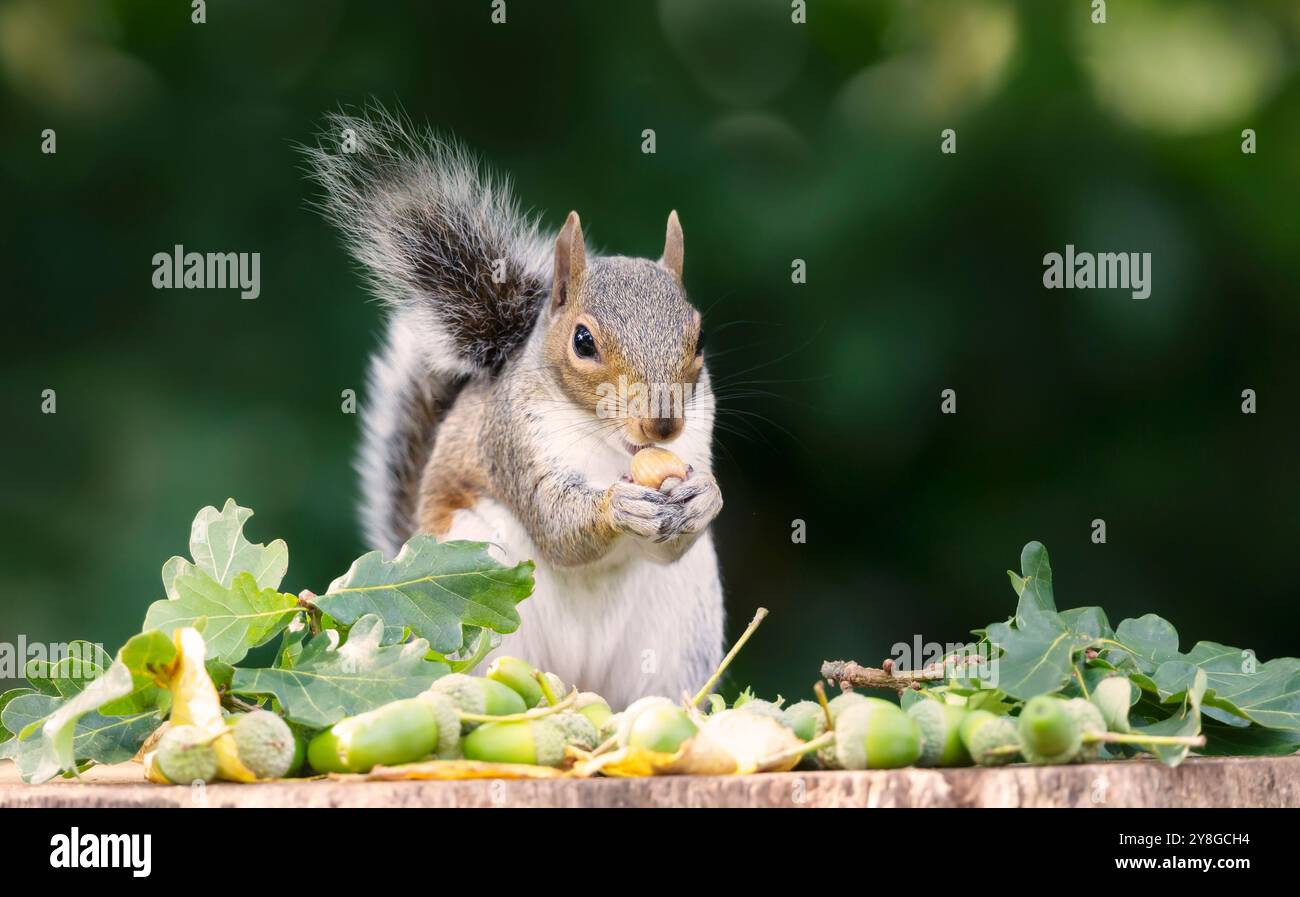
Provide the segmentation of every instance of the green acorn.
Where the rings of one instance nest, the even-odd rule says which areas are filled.
[[[212,745],[213,736],[194,725],[181,725],[168,728],[158,743],[154,759],[157,768],[167,780],[175,784],[191,784],[196,781],[211,782],[216,778],[218,765],[216,753]]]
[[[667,698],[653,696],[640,699],[632,704],[623,712],[618,731],[618,743],[620,747],[638,747],[646,750],[667,753],[676,753],[683,743],[697,733],[698,728],[683,708]]]
[[[826,722],[825,713],[819,703],[805,700],[795,703],[784,709],[783,714],[785,725],[794,731],[797,737],[806,742],[826,732]]]
[[[974,761],[981,766],[997,766],[1012,762],[1016,759],[1019,748],[1019,734],[1015,723],[1010,718],[997,715],[985,710],[977,710],[968,713],[960,726],[959,734],[963,744]],[[1017,751],[1009,751],[1004,749],[1015,746]]]
[[[493,660],[485,672],[487,678],[510,688],[522,698],[527,708],[533,708],[542,702],[544,694],[536,678],[538,671],[536,667],[518,657],[500,656]]]
[[[309,739],[304,731],[297,726],[291,726],[294,742],[294,752],[289,769],[285,777],[297,777],[301,775],[306,764],[306,756]]]
[[[492,679],[454,673],[443,676],[435,681],[428,691],[448,696],[458,709],[466,713],[478,715],[503,716],[526,712],[527,708],[522,697],[515,690]],[[478,724],[465,720],[462,724],[462,732],[468,732]]]
[[[295,741],[293,733],[281,717],[272,712],[260,709],[236,716],[232,726],[232,734],[240,761],[259,779],[277,779],[286,776],[292,768],[295,755]]]
[[[947,767],[971,765],[971,757],[961,740],[960,727],[968,714],[964,708],[947,704],[939,700],[926,699],[917,702],[908,709],[907,714],[917,725],[922,735],[922,754],[917,764],[924,767],[942,766]]]
[[[1088,700],[1081,698],[1073,698],[1064,702],[1066,711],[1071,717],[1082,738],[1082,744],[1074,762],[1093,762],[1100,758],[1101,743],[1088,737],[1106,734],[1107,730],[1106,722],[1100,709]]]
[[[1065,707],[1065,701],[1050,695],[1039,695],[1027,701],[1020,713],[1018,728],[1022,755],[1028,762],[1038,765],[1051,765],[1068,763],[1074,760],[1079,753],[1082,743],[1079,728],[1070,712]]]
[[[838,719],[839,714],[848,708],[862,703],[869,699],[858,693],[850,691],[844,691],[828,701],[826,710],[830,713],[832,724]],[[816,754],[817,759],[823,767],[830,769],[838,768],[834,744],[830,744],[818,750]]]
[[[1090,697],[1091,702],[1099,709],[1109,731],[1126,733],[1131,731],[1129,719],[1133,688],[1128,678],[1124,676],[1114,676],[1105,679],[1096,686]]]
[[[537,719],[487,723],[478,727],[463,739],[463,754],[466,759],[486,762],[509,763],[558,767],[563,764],[565,756],[566,729],[550,717],[542,717]]]
[[[308,762],[318,772],[365,773],[378,765],[390,766],[420,761],[431,754],[445,759],[455,756],[459,745],[460,725],[459,713],[450,697],[427,691],[417,697],[389,703],[366,713],[344,719],[317,735],[308,745]]]
[[[611,708],[604,698],[593,692],[582,692],[577,697],[574,706],[574,711],[583,715],[595,726],[598,732],[603,728],[613,714]]]
[[[864,698],[852,706],[842,710],[835,722],[834,763],[836,768],[853,770],[898,768],[914,764],[922,754],[921,733],[912,719],[895,704],[879,698]]]

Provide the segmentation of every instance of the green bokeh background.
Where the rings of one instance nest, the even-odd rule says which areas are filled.
[[[761,604],[773,614],[735,667],[735,684],[802,696],[824,658],[882,659],[896,641],[953,641],[1013,608],[1005,573],[1030,538],[1050,547],[1062,605],[1102,603],[1113,621],[1152,610],[1174,621],[1185,642],[1210,638],[1270,655],[1298,653],[1300,312],[1294,273],[1300,253],[1300,4],[1111,2],[1106,25],[1091,24],[1088,2],[811,0],[807,25],[792,25],[786,0],[507,1],[508,24],[492,25],[490,2],[209,1],[206,25],[191,24],[188,2],[7,0],[0,4],[0,281],[5,296],[3,517],[0,521],[0,641],[100,640],[111,652],[140,625],[167,556],[183,552],[194,512],[231,496],[256,510],[249,535],[290,544],[289,589],[321,588],[363,550],[354,517],[356,418],[339,411],[343,389],[359,390],[380,319],[333,231],[313,212],[295,143],[308,141],[326,110],[376,100],[462,138],[513,179],[551,227],[578,208],[594,245],[626,254],[657,255],[668,209],[679,209],[687,238],[686,285],[705,314],[724,407],[717,468],[728,504],[716,527],[733,637]],[[262,295],[151,289],[152,255],[179,243],[192,250],[261,252]],[[1151,251],[1154,293],[1043,290],[1042,256],[1072,243],[1087,251]],[[944,388],[957,390],[958,414],[939,414]],[[1259,413],[1241,414],[1242,389],[1258,391]],[[956,129],[958,153],[939,153],[942,129]],[[44,388],[57,390],[57,415],[39,413]],[[43,128],[57,131],[57,155],[39,152]],[[1091,544],[1092,519],[1106,519],[1108,544]],[[1240,152],[1242,129],[1258,132],[1258,154]],[[794,258],[807,260],[808,284],[790,283]],[[793,519],[807,521],[807,544],[791,543]],[[644,128],[656,130],[657,153],[640,152]]]

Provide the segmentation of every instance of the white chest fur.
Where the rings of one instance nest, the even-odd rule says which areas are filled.
[[[472,509],[457,512],[447,538],[492,542],[492,553],[505,564],[536,557],[535,592],[518,606],[523,623],[489,658],[502,654],[519,656],[581,688],[600,693],[618,710],[642,695],[657,694],[678,698],[683,691],[698,689],[719,659],[722,636],[722,595],[713,543],[706,531],[678,561],[666,565],[644,555],[629,537],[599,563],[579,568],[555,568],[542,561],[522,526],[505,507],[493,500],[482,500]]]

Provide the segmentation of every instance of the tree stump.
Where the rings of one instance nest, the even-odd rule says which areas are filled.
[[[62,780],[36,787],[20,784],[11,763],[0,764],[0,808],[43,807],[853,807],[1300,807],[1300,756],[1280,757],[1192,758],[1173,770],[1149,759],[1053,767],[1035,767],[1021,764],[991,769],[911,769],[855,772],[821,771],[726,777],[662,777],[642,779],[592,779],[427,781],[307,780],[248,785],[218,783],[198,788],[143,783],[140,765],[130,763],[91,770],[79,781]]]

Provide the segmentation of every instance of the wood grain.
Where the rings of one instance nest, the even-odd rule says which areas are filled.
[[[1261,758],[1192,758],[1176,769],[1142,760],[1055,767],[1012,766],[993,769],[914,769],[855,772],[799,772],[731,777],[663,777],[647,779],[412,781],[309,781],[243,785],[218,783],[199,789],[143,783],[139,765],[130,764],[91,770],[81,782],[63,781],[34,787],[18,783],[11,763],[0,764],[0,807],[271,807],[294,806],[317,807],[887,807],[1300,807],[1300,756]]]

